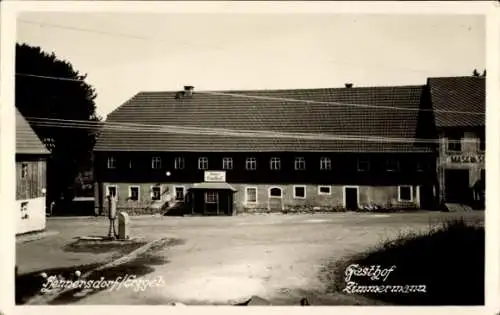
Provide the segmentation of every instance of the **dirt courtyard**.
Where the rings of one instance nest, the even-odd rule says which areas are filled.
[[[304,215],[262,215],[227,217],[131,217],[131,235],[151,240],[163,237],[179,239],[179,244],[157,251],[150,264],[146,259],[141,262],[154,270],[143,277],[150,279],[160,276],[164,281],[164,285],[138,292],[124,288],[114,291],[103,291],[78,300],[76,304],[166,304],[174,302],[189,304],[226,304],[255,295],[270,301],[275,305],[297,305],[302,297],[307,297],[313,305],[339,305],[370,304],[374,301],[364,301],[358,296],[325,293],[327,284],[322,276],[322,269],[328,263],[367,249],[407,231],[424,231],[442,221],[463,216],[467,220],[483,222],[485,212],[474,212],[461,214],[426,212],[413,213],[379,214],[345,213]],[[56,230],[59,234],[37,241],[17,245],[17,262],[20,269],[29,272],[49,267],[41,267],[46,261],[43,256],[51,246],[59,246],[77,236],[106,234],[106,219],[50,218],[47,224],[48,230]],[[79,263],[78,257],[64,260],[67,265]],[[49,261],[53,267],[63,260],[52,257]],[[52,255],[62,255],[53,249]]]

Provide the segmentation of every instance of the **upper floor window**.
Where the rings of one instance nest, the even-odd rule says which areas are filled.
[[[455,151],[459,152],[462,151],[462,145],[463,133],[457,132],[453,132],[455,133],[451,133],[447,134],[447,150],[450,151]]]
[[[295,170],[305,170],[306,166],[306,162],[304,157],[296,157],[295,159],[294,166]]]
[[[114,156],[109,156],[107,160],[107,167],[108,169],[112,169],[116,168],[116,160]]]
[[[231,170],[233,167],[233,159],[230,157],[224,157],[223,160],[223,169],[226,170]]]
[[[399,162],[394,158],[388,158],[386,161],[386,170],[389,172],[393,172],[398,171],[399,167]]]
[[[276,157],[272,157],[270,161],[270,169],[273,170],[280,170],[281,166],[281,163],[280,158]]]
[[[246,158],[245,167],[248,170],[256,170],[257,166],[257,161],[255,157],[248,157],[250,158]]]
[[[200,170],[204,170],[208,169],[208,158],[206,157],[199,157],[198,162],[198,169]]]
[[[160,169],[161,167],[161,158],[159,157],[153,157],[152,160],[152,168],[155,169]]]
[[[185,165],[185,162],[183,157],[175,157],[174,162],[174,169],[184,169]]]
[[[357,164],[357,169],[360,173],[361,172],[369,171],[370,167],[370,161],[366,159],[358,159]]]
[[[331,159],[327,157],[321,157],[320,160],[320,169],[323,170],[331,170],[332,168],[332,166]]]

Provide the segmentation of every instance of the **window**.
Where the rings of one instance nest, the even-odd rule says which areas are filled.
[[[319,186],[318,189],[318,195],[331,195],[331,186]]]
[[[367,171],[369,171],[370,167],[370,162],[368,160],[364,159],[358,159],[358,171],[362,172]]]
[[[280,160],[280,158],[276,157],[272,157],[270,161],[270,169],[273,170],[279,170],[281,165]]]
[[[331,159],[326,157],[321,157],[320,160],[320,169],[323,170],[331,170],[332,166],[331,161]]]
[[[256,170],[257,166],[257,161],[255,157],[250,157],[246,159],[245,168],[248,170]]]
[[[463,137],[463,133],[455,132],[447,135],[447,150],[450,151],[455,151],[459,152],[462,151],[462,146],[461,142]]]
[[[157,201],[161,200],[161,187],[159,186],[153,186],[151,192],[151,198],[153,201]]]
[[[208,158],[206,157],[199,157],[198,162],[198,169],[200,170],[204,170],[208,169]]]
[[[483,132],[482,131],[479,135],[479,151],[485,151],[485,133]]]
[[[174,160],[174,169],[184,169],[185,165],[185,162],[183,157],[176,157]]]
[[[216,204],[218,200],[218,193],[213,191],[207,191],[209,192],[205,192],[205,203],[210,204]]]
[[[257,203],[257,188],[255,187],[246,187],[245,192],[245,203]]]
[[[107,162],[107,167],[108,169],[112,169],[116,168],[116,160],[113,156],[109,156]]]
[[[398,170],[399,169],[399,165],[398,161],[394,158],[388,158],[386,161],[386,170],[389,172],[394,172]]]
[[[117,197],[117,190],[116,186],[107,186],[107,196],[116,197]]]
[[[179,187],[175,187],[175,200],[178,201],[184,201],[185,197],[185,188],[181,186]]]
[[[410,202],[413,201],[413,187],[411,186],[399,186],[398,189],[398,201],[406,201]]]
[[[295,170],[305,170],[306,166],[306,162],[304,157],[297,157],[295,158],[295,162],[294,164]]]
[[[26,163],[22,163],[21,168],[21,178],[25,179],[28,175],[28,164]]]
[[[223,169],[226,170],[231,170],[233,167],[233,161],[231,157],[224,157],[223,160]]]
[[[282,192],[281,188],[277,187],[274,187],[269,189],[269,197],[280,198],[282,198]]]
[[[152,160],[152,168],[155,169],[160,169],[161,167],[161,158],[159,157],[153,157]]]
[[[29,218],[28,211],[28,202],[22,202],[21,205],[21,219],[27,219]]]
[[[129,199],[133,201],[138,201],[139,199],[139,187],[137,186],[130,186],[129,189]]]
[[[306,187],[304,186],[294,186],[294,198],[299,199],[305,199],[306,197]]]

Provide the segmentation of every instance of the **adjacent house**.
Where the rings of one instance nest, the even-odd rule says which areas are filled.
[[[46,217],[46,202],[45,198],[46,190],[46,163],[49,152],[40,140],[21,113],[16,108],[16,196],[18,217],[16,229],[16,234],[21,234],[43,230],[45,229]]]
[[[469,77],[428,78],[428,88],[431,105],[434,111],[436,131],[440,140],[437,168],[439,187],[439,199],[442,204],[456,204],[467,205],[484,209],[485,172],[485,77],[473,76]]]
[[[429,92],[426,86],[357,87],[347,86],[342,88],[277,90],[198,92],[190,86],[179,92],[140,92],[110,114],[107,123],[126,123],[130,127],[104,128],[94,149],[94,171],[96,211],[103,213],[107,208],[107,196],[116,196],[118,210],[133,213],[159,213],[180,207],[184,213],[197,214],[229,215],[239,212],[292,210],[305,207],[316,209],[355,209],[372,206],[387,208],[433,208],[437,199],[437,144],[432,142],[436,137],[433,111],[421,111],[431,104],[423,101]],[[166,132],[157,126],[217,128],[245,131],[263,131],[265,136],[232,136],[222,131],[209,134],[183,134]],[[309,137],[286,137],[291,133],[309,133]]]

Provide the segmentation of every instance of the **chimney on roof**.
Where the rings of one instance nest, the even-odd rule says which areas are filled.
[[[345,83],[345,87],[348,88],[352,88],[353,86],[353,84],[351,83]]]
[[[184,86],[184,90],[180,91],[175,94],[175,99],[179,100],[186,97],[191,97],[193,94],[194,87],[192,86]]]
[[[184,86],[184,95],[187,96],[192,96],[194,88],[193,86]]]

